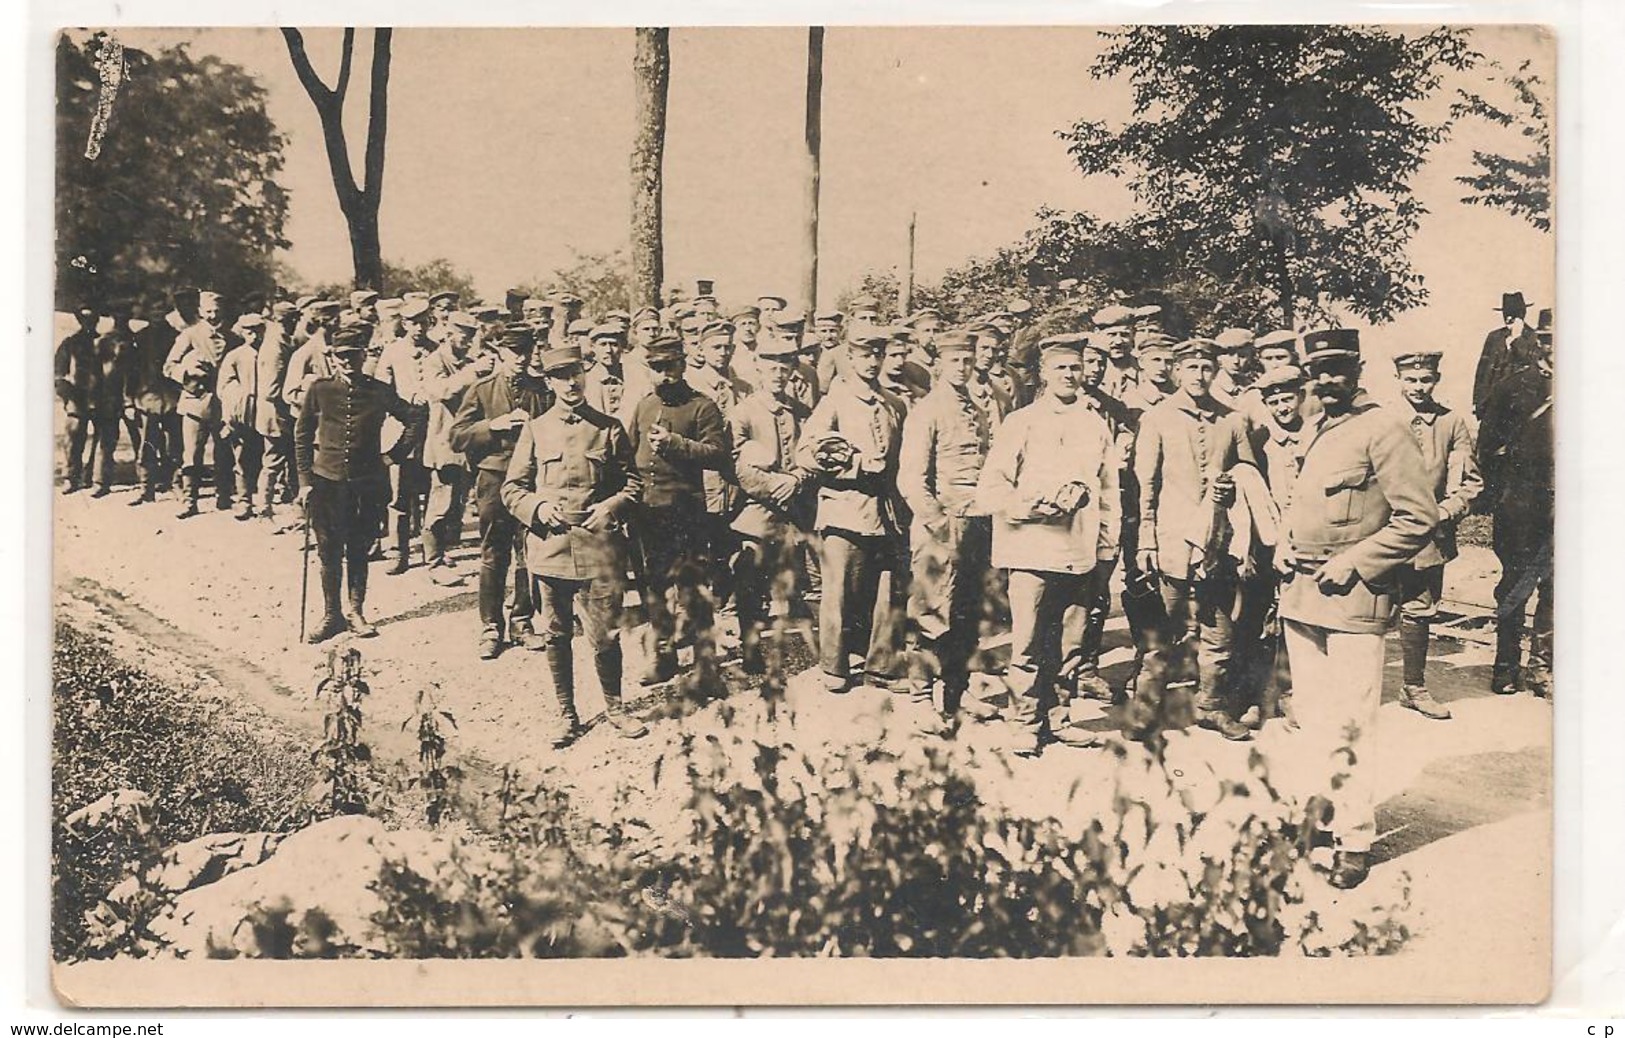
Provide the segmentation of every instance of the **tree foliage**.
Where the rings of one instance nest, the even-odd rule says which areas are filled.
[[[1428,292],[1405,254],[1425,208],[1412,194],[1411,181],[1429,152],[1448,133],[1450,121],[1429,121],[1418,114],[1419,103],[1438,92],[1448,71],[1467,69],[1478,59],[1463,29],[1399,32],[1366,27],[1328,26],[1142,26],[1108,34],[1109,45],[1090,71],[1096,80],[1128,76],[1132,86],[1132,116],[1121,128],[1085,119],[1060,134],[1082,173],[1125,178],[1139,205],[1135,217],[1109,235],[1105,248],[1123,244],[1141,250],[1150,266],[1174,259],[1187,271],[1191,292],[1214,290],[1238,309],[1266,313],[1290,327],[1302,320],[1335,320],[1338,308],[1372,321],[1384,321],[1425,301]]]
[[[1511,103],[1496,103],[1476,92],[1458,89],[1459,99],[1452,109],[1453,117],[1478,117],[1503,127],[1517,126],[1529,149],[1520,156],[1501,155],[1474,149],[1473,162],[1476,173],[1455,178],[1471,191],[1460,200],[1465,204],[1503,209],[1544,232],[1551,229],[1551,169],[1549,112],[1543,97],[1545,84],[1525,60],[1516,71],[1497,77],[1497,82],[1510,89]]]
[[[526,295],[541,298],[568,292],[584,300],[583,313],[590,315],[600,315],[610,310],[627,309],[632,300],[633,265],[626,252],[621,250],[605,253],[585,253],[573,250],[573,259],[568,265],[558,268],[544,278],[535,279],[518,286]]]
[[[434,293],[445,291],[457,292],[461,305],[467,305],[477,299],[477,292],[473,276],[449,259],[436,258],[414,266],[388,261],[382,263],[381,286],[379,290],[384,297],[399,296],[408,291],[420,291]],[[352,289],[352,282],[326,282],[307,288],[310,294],[331,299],[343,299]]]
[[[64,31],[57,39],[56,183],[56,249],[58,297],[64,307],[80,299],[134,298],[156,306],[184,283],[236,294],[273,287],[275,250],[289,244],[282,237],[289,199],[276,180],[283,168],[284,138],[266,112],[264,87],[243,69],[208,55],[194,57],[184,44],[149,52],[122,48],[123,75],[95,158],[85,157],[102,87],[97,61],[109,39],[104,33],[78,41]]]

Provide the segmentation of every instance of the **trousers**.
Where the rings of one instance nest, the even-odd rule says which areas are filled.
[[[866,669],[875,674],[893,676],[898,673],[902,636],[902,619],[906,612],[902,582],[894,580],[890,586],[890,598],[883,604],[879,601],[880,573],[901,566],[901,547],[895,538],[825,529],[820,565],[823,576],[823,597],[818,604],[818,661],[825,674],[842,678],[852,675],[848,654],[864,648]]]
[[[939,678],[948,694],[947,705],[951,710],[969,684],[970,663],[980,641],[987,598],[984,581],[991,567],[991,524],[989,518],[946,516],[938,529],[926,530],[917,526],[911,543],[908,606],[909,634],[911,642],[910,675],[913,679]]]
[[[169,487],[181,468],[182,446],[180,428],[181,416],[173,412],[137,411],[141,427],[140,450],[137,462],[138,472],[144,491],[150,492]]]
[[[672,656],[679,641],[689,641],[712,628],[712,607],[710,587],[712,534],[714,527],[702,504],[682,501],[669,505],[644,507],[638,531],[644,557],[646,592],[643,596],[649,631],[648,653],[651,660]]]
[[[1530,665],[1550,669],[1552,653],[1554,576],[1553,553],[1553,517],[1549,507],[1502,507],[1495,510],[1492,543],[1503,570],[1495,591],[1497,627],[1497,642],[1494,670],[1498,677],[1516,678],[1523,664],[1522,640],[1529,600],[1538,595],[1531,628]]]
[[[1013,719],[1020,731],[1036,745],[1041,738],[1048,712],[1055,703],[1055,681],[1061,661],[1063,620],[1068,609],[1083,604],[1091,584],[1091,573],[1068,573],[1014,569],[1009,571],[1009,595],[1011,626],[1011,656],[1005,679],[1010,690]]]
[[[110,487],[113,475],[113,464],[120,428],[120,414],[110,411],[94,411],[88,414],[69,413],[66,420],[68,440],[67,468],[70,484],[74,486],[86,485],[92,475],[85,471],[85,454],[89,441],[95,444],[95,466],[94,481],[98,487]]]
[[[588,581],[541,576],[535,578],[536,592],[547,617],[548,650],[557,683],[569,676],[570,687],[556,690],[570,717],[574,715],[573,658],[573,623],[579,615],[584,636],[592,653],[595,670],[607,703],[614,704],[620,700],[623,656],[621,640],[622,608],[625,586],[624,579],[604,577]]]
[[[446,548],[456,546],[461,542],[471,474],[466,467],[458,465],[442,466],[430,472],[431,482],[423,521],[425,553],[431,563],[441,558]]]
[[[366,591],[368,558],[379,519],[387,501],[388,485],[381,479],[337,481],[313,475],[310,496],[308,500],[309,520],[314,534],[325,587],[330,583],[336,588],[339,573],[346,572],[352,596]]]
[[[217,448],[226,456],[226,463],[232,467],[235,477],[235,490],[241,502],[252,502],[260,479],[265,441],[259,433],[247,426],[234,426],[218,442]]]
[[[1375,834],[1375,728],[1381,693],[1384,659],[1384,640],[1381,634],[1337,632],[1287,619],[1283,632],[1294,678],[1293,705],[1300,730],[1295,736],[1315,763],[1315,788],[1325,794],[1334,809],[1330,827],[1341,850],[1369,851]]]
[[[230,453],[221,449],[220,422],[206,416],[188,415],[181,415],[182,465],[187,477],[187,489],[190,499],[195,501],[199,495],[204,471],[204,455],[207,450],[213,465],[214,486],[217,499],[222,502],[229,502],[233,480],[233,469]]]
[[[510,567],[513,571],[513,600],[511,619],[513,625],[529,624],[534,614],[531,581],[525,564],[523,528],[502,503],[499,495],[505,474],[480,468],[475,477],[475,494],[479,515],[480,548],[479,609],[482,626],[504,630],[504,607]]]
[[[1161,595],[1168,622],[1166,637],[1169,644],[1193,640],[1197,643],[1197,709],[1203,711],[1222,709],[1222,698],[1231,687],[1231,662],[1235,631],[1233,620],[1237,589],[1233,575],[1214,574],[1195,580],[1162,577]]]

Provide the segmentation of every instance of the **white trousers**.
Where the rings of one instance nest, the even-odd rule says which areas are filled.
[[[1297,738],[1303,753],[1309,754],[1317,788],[1325,793],[1335,812],[1330,827],[1339,850],[1368,852],[1375,835],[1375,728],[1383,679],[1384,639],[1381,634],[1345,633],[1288,620],[1283,625],[1293,682],[1292,707],[1301,730]]]

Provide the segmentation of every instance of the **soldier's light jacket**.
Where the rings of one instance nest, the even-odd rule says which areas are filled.
[[[1064,403],[1047,396],[1011,413],[995,431],[979,480],[975,510],[993,516],[992,564],[1001,568],[1078,574],[1090,572],[1099,561],[1114,558],[1119,549],[1121,523],[1118,455],[1110,430],[1098,412],[1080,402]],[[1089,493],[1081,506],[1072,515],[1049,519],[1033,517],[1033,505],[1040,497],[1049,498],[1063,485],[1075,481],[1083,483]]]
[[[806,528],[811,520],[806,481],[796,468],[794,452],[802,430],[811,412],[800,400],[780,398],[765,391],[752,393],[739,402],[729,417],[734,454],[734,472],[745,500],[731,525],[738,534],[761,540],[781,538],[789,527]],[[788,506],[781,506],[772,497],[778,491],[792,491]]]
[[[1162,573],[1179,580],[1190,578],[1192,555],[1184,534],[1192,528],[1201,509],[1212,478],[1221,471],[1224,458],[1235,455],[1236,429],[1227,419],[1231,409],[1210,397],[1199,402],[1183,389],[1175,391],[1151,407],[1140,419],[1133,460],[1138,493],[1138,546],[1141,551],[1157,549]]]
[[[989,447],[992,423],[989,416],[969,398],[968,393],[941,380],[914,408],[905,421],[898,474],[899,489],[912,512],[915,525],[931,526],[946,516],[965,516],[971,512],[982,467]]]
[[[200,321],[183,330],[173,345],[163,367],[163,375],[181,385],[182,391],[177,404],[178,413],[208,421],[218,421],[218,401],[214,391],[219,367],[227,351],[228,345],[224,332]]]
[[[620,579],[627,569],[627,549],[619,521],[600,531],[591,531],[577,524],[588,510],[606,501],[617,520],[626,514],[640,495],[642,486],[630,440],[619,422],[584,403],[573,409],[557,403],[521,428],[500,494],[504,506],[527,528],[525,565],[534,576],[583,581]],[[539,521],[537,510],[547,502],[558,506],[572,522],[566,526],[551,526]]]
[[[1438,502],[1440,521],[1430,542],[1418,554],[1412,563],[1417,569],[1443,565],[1457,556],[1456,532],[1458,523],[1468,514],[1483,488],[1473,435],[1463,416],[1435,401],[1418,408],[1403,400],[1394,411],[1406,420],[1420,451],[1429,486]]]
[[[1321,417],[1310,434],[1286,522],[1286,537],[1298,562],[1283,584],[1279,608],[1281,618],[1340,632],[1381,634],[1389,628],[1399,601],[1395,571],[1427,545],[1439,521],[1439,510],[1419,451],[1408,427],[1393,411],[1381,408],[1363,391],[1359,391],[1348,414],[1335,418]],[[1358,577],[1349,591],[1328,595],[1313,579],[1314,570],[1333,555],[1347,555]]]
[[[816,521],[818,531],[835,529],[858,535],[898,537],[903,533],[903,504],[895,486],[904,406],[891,392],[854,377],[838,376],[809,418],[796,454],[798,465],[818,472],[817,447],[824,437],[836,433],[857,449],[845,471],[821,474]]]

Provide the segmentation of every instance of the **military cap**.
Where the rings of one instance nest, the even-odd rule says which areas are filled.
[[[540,366],[544,373],[550,374],[573,367],[580,367],[583,363],[583,355],[579,346],[572,345],[547,348],[541,353]]]
[[[1134,308],[1131,312],[1132,317],[1136,320],[1143,320],[1160,316],[1162,312],[1162,307],[1153,304]]]
[[[631,316],[627,311],[620,309],[613,309],[603,313],[600,317],[600,322],[617,322],[629,325],[631,321]]]
[[[426,302],[431,305],[441,300],[448,300],[453,306],[457,305],[460,296],[457,292],[449,290],[443,290],[427,296]]]
[[[680,338],[669,335],[662,335],[646,348],[646,359],[651,365],[685,359],[683,344]]]
[[[1177,362],[1194,357],[1198,357],[1213,360],[1219,350],[1218,345],[1213,339],[1198,337],[1182,341],[1173,347],[1173,360]]]
[[[626,327],[618,321],[605,321],[591,328],[590,335],[591,340],[608,339],[624,339],[626,335]]]
[[[319,297],[314,295],[307,295],[298,296],[293,305],[296,310],[302,311],[319,301]]]
[[[1283,329],[1268,332],[1256,339],[1254,343],[1255,349],[1260,352],[1268,348],[1277,347],[1286,347],[1296,354],[1297,350],[1297,333]]]
[[[1394,361],[1396,372],[1408,369],[1423,369],[1438,372],[1443,355],[1442,351],[1410,351],[1395,356]]]
[[[1213,337],[1213,341],[1221,352],[1231,352],[1245,349],[1255,344],[1254,334],[1248,329],[1231,327],[1224,329]]]
[[[417,290],[403,292],[401,298],[404,300],[420,300],[426,302],[431,300],[428,292]]]
[[[481,322],[492,322],[502,318],[509,312],[493,304],[487,303],[471,308],[469,312]]]
[[[674,327],[680,319],[681,315],[680,309],[675,305],[670,305],[660,310],[660,321],[663,326]]]
[[[366,324],[359,322],[347,322],[339,325],[328,339],[328,351],[335,354],[361,352],[366,348],[370,335],[370,330]]]
[[[1006,307],[1006,311],[1013,316],[1020,316],[1029,313],[1033,310],[1033,304],[1029,301],[1023,298],[1016,298],[1008,303]]]
[[[449,320],[452,326],[461,329],[472,331],[477,330],[479,326],[479,321],[474,315],[465,311],[454,311],[450,316]]]
[[[1294,365],[1284,365],[1262,373],[1254,383],[1254,387],[1263,397],[1267,397],[1272,391],[1283,388],[1299,388],[1305,383],[1305,376],[1303,370]]]
[[[805,315],[799,312],[791,312],[787,311],[770,315],[769,327],[785,333],[793,335],[802,332],[805,326]]]
[[[1046,356],[1057,353],[1066,353],[1081,354],[1086,337],[1079,333],[1066,333],[1046,337],[1040,340],[1037,345],[1041,356]]]
[[[1134,312],[1123,306],[1116,304],[1110,304],[1095,312],[1092,319],[1097,328],[1106,328],[1126,323],[1133,319]]]
[[[1104,355],[1110,352],[1109,346],[1105,341],[1086,332],[1074,333],[1081,349],[1085,351],[1093,351]]]
[[[377,300],[373,307],[378,311],[382,313],[398,313],[404,305],[405,300],[398,297],[391,297]]]
[[[428,301],[412,298],[408,298],[403,301],[401,315],[403,319],[410,320],[420,317],[429,312],[430,308]]]
[[[520,353],[528,353],[535,347],[535,329],[525,320],[510,320],[497,328],[489,338],[492,343]]]
[[[1306,363],[1311,364],[1318,360],[1345,357],[1358,358],[1361,354],[1359,335],[1356,329],[1326,329],[1305,333],[1303,339]]]
[[[868,324],[857,324],[850,327],[845,337],[851,348],[864,352],[870,352],[882,349],[890,340],[891,336],[884,327]]]
[[[266,323],[265,317],[257,312],[249,312],[239,316],[233,324],[233,329],[248,330],[259,327],[263,327]],[[112,313],[116,314],[120,312],[120,304],[112,304],[109,308]],[[128,304],[124,304],[126,309]]]
[[[866,312],[878,312],[879,304],[877,300],[871,296],[864,295],[852,299],[849,303],[848,310],[853,313]]]
[[[679,326],[681,331],[685,333],[693,332],[697,334],[702,333],[707,323],[700,315],[690,312],[681,318]]]
[[[576,309],[584,306],[584,300],[570,292],[556,293],[550,300],[552,305],[567,309]]]
[[[1135,343],[1135,353],[1140,354],[1155,351],[1171,351],[1175,345],[1173,340],[1168,336],[1160,333],[1151,333],[1139,337]]]
[[[200,294],[200,290],[195,287],[187,286],[176,290],[171,297],[173,305],[179,306],[184,303],[190,303],[195,304]]]
[[[923,322],[935,321],[940,324],[942,320],[942,315],[936,308],[926,307],[914,311],[902,322],[917,329]]]
[[[899,323],[883,327],[892,341],[912,342],[914,338],[913,329],[906,324]]]
[[[523,290],[516,288],[509,288],[505,294],[505,307],[511,313],[517,313],[521,311],[527,295]]]
[[[813,320],[815,326],[819,325],[828,324],[840,325],[844,319],[844,315],[837,311],[826,311],[817,312],[814,316]]]
[[[733,342],[734,330],[733,321],[710,321],[700,331],[700,345],[708,345],[715,342]]]
[[[355,290],[349,294],[349,303],[351,308],[358,310],[378,300],[380,294],[370,289]]]
[[[708,298],[714,296],[714,287],[715,283],[714,279],[704,278],[696,279],[695,283],[696,287],[695,298]]]
[[[199,292],[198,299],[200,305],[204,303],[218,303],[223,299],[222,295],[218,292],[210,290],[203,290]]]
[[[590,335],[593,329],[593,322],[579,318],[570,322],[566,329],[566,334],[570,336],[585,335]]]
[[[279,319],[296,310],[296,305],[287,300],[279,300],[272,304],[271,308],[273,317],[279,318]]]
[[[647,319],[651,319],[659,323],[663,320],[660,311],[652,307],[645,306],[638,309],[631,316],[630,320],[633,325],[639,324]]]
[[[736,321],[742,318],[750,318],[760,320],[761,311],[759,306],[748,304],[732,307],[727,316],[731,319]]]
[[[335,300],[317,299],[311,303],[305,308],[307,312],[314,314],[334,314],[342,310],[342,304]]]
[[[764,295],[757,298],[757,305],[760,311],[784,311],[788,306],[788,301],[783,297]]]
[[[776,333],[770,331],[758,341],[755,352],[756,358],[789,362],[794,362],[799,355],[799,347],[793,337]]]
[[[934,343],[938,356],[950,351],[969,351],[974,349],[975,343],[975,337],[972,333],[965,331],[949,331],[936,336]]]

